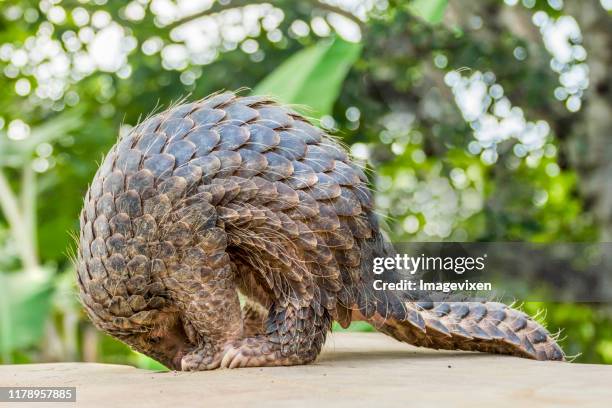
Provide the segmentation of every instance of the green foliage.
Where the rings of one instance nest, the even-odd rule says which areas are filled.
[[[448,0],[415,0],[410,3],[409,8],[414,14],[422,18],[426,21],[431,24],[437,24],[441,22],[446,8],[448,4]]]
[[[39,344],[44,334],[44,326],[50,314],[50,306],[53,289],[51,282],[51,277],[47,269],[37,274],[18,274],[0,273],[0,355],[5,363],[13,360],[12,353],[18,350],[27,350]]]
[[[582,194],[579,166],[569,160],[568,140],[577,133],[580,147],[607,145],[605,140],[583,134],[591,128],[580,113],[570,115],[557,96],[560,86],[559,75],[551,69],[551,58],[531,17],[537,9],[554,19],[570,11],[553,9],[548,2],[538,0],[533,9],[510,7],[497,0],[479,0],[450,3],[444,0],[391,1],[366,11],[367,19],[353,17],[345,10],[304,0],[279,0],[258,18],[252,31],[226,22],[235,18],[223,12],[243,2],[214,2],[213,9],[201,13],[207,21],[195,21],[187,39],[180,38],[181,21],[170,21],[147,4],[142,19],[131,19],[124,2],[40,2],[5,0],[0,16],[0,176],[4,176],[24,222],[15,223],[0,210],[0,357],[4,363],[84,359],[131,364],[155,370],[164,368],[90,326],[78,302],[69,255],[75,244],[69,233],[78,231],[78,217],[84,193],[105,152],[113,145],[119,132],[126,132],[147,114],[186,96],[195,100],[220,89],[254,88],[253,92],[271,94],[286,103],[309,106],[306,116],[331,119],[337,136],[361,159],[368,158],[372,188],[377,190],[377,208],[395,241],[597,241],[602,228],[591,204]],[[525,121],[546,120],[551,130],[536,153],[518,156],[513,149],[521,143],[513,137],[495,146],[499,158],[493,163],[483,161],[482,152],[471,149],[479,123],[465,119],[446,80],[456,69],[463,79],[479,72],[487,75],[489,97],[493,83],[500,85],[511,106],[522,109]],[[528,304],[524,307],[530,314],[546,308],[546,322],[552,331],[563,328],[564,345],[570,355],[581,353],[576,361],[612,363],[612,312],[606,304]],[[76,70],[93,46],[91,37],[103,30],[92,24],[93,16],[121,28],[124,37],[120,48],[135,44],[125,55],[125,63],[119,70],[94,68],[85,74]],[[227,24],[218,37],[199,39],[197,27],[212,28]],[[27,137],[8,137],[15,120],[29,125]],[[45,277],[36,280],[23,259],[28,252]],[[355,322],[347,330],[373,331],[367,323]],[[187,55],[183,64],[169,66],[169,56]],[[50,17],[48,6],[64,10],[65,18]],[[192,49],[214,44],[213,48],[191,55]],[[58,90],[57,94],[45,96],[41,90]],[[276,23],[273,7],[283,16]],[[494,114],[493,100],[485,113]],[[522,31],[508,21],[520,21]],[[334,25],[340,15],[346,24]],[[53,57],[39,61],[49,50]],[[88,21],[76,18],[85,11]],[[36,229],[22,228],[35,221]],[[349,41],[341,37],[356,31]],[[600,5],[591,15],[604,12]]]
[[[372,325],[366,322],[360,321],[355,321],[357,322],[352,322],[348,328],[342,328],[338,323],[334,323],[332,331],[337,332],[374,332],[375,330]]]
[[[140,368],[141,368],[153,371],[161,372],[165,372],[170,371],[165,366],[149,357],[139,353],[135,353],[135,358],[131,359],[132,364]]]
[[[37,147],[44,143],[52,143],[61,138],[65,138],[69,133],[83,125],[80,116],[83,113],[76,109],[75,110],[53,117],[49,119],[32,129],[30,135],[24,140],[10,140],[5,133],[0,130],[0,167],[19,167],[30,162],[34,154]]]
[[[332,41],[325,40],[298,52],[289,58],[254,88],[253,94],[270,95],[282,102],[290,104],[303,105],[304,113],[310,116],[319,118],[324,115],[329,115],[341,89],[345,76],[360,54],[361,44],[348,42],[338,37]]]

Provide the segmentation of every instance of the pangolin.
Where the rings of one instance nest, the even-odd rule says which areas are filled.
[[[102,162],[86,194],[80,218],[80,235],[76,268],[82,304],[95,326],[176,371],[255,366],[284,366],[314,362],[335,320],[345,327],[353,320],[369,321],[381,332],[407,343],[437,349],[469,350],[507,354],[541,360],[564,360],[564,354],[551,335],[532,318],[501,303],[424,301],[404,292],[373,290],[373,273],[366,267],[374,257],[394,255],[380,231],[366,176],[337,141],[294,110],[267,98],[224,92],[193,103],[182,104],[148,118],[118,140]],[[242,308],[239,293],[247,300]]]

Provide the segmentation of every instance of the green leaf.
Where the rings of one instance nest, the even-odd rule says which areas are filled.
[[[44,274],[30,275],[22,273],[9,274],[0,272],[0,354],[5,364],[10,358],[10,354],[16,349],[22,350],[37,344],[43,336],[45,323],[50,312],[50,307],[53,290],[49,270]]]
[[[162,364],[155,360],[145,355],[140,353],[134,352],[134,355],[132,359],[134,365],[139,368],[153,371],[162,372],[166,372],[170,370]]]
[[[415,0],[410,4],[409,8],[414,14],[431,24],[437,24],[441,22],[443,18],[445,10],[448,4],[448,0]]]
[[[362,321],[353,321],[348,328],[344,329],[336,322],[334,323],[332,331],[336,332],[373,332],[376,330],[369,323]]]
[[[362,48],[361,44],[348,42],[337,37],[333,42],[324,41],[295,53],[257,85],[253,91],[254,94],[269,95],[284,103],[305,105],[312,110],[304,112],[310,116],[315,117],[331,114],[333,105],[337,98],[344,80],[349,70],[360,54]]]

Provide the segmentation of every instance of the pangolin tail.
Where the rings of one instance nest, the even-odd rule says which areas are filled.
[[[501,303],[491,302],[406,302],[401,312],[396,308],[384,317],[377,313],[368,320],[382,332],[391,336],[398,340],[418,346],[437,349],[476,351],[511,355],[541,360],[565,360],[565,355],[551,334],[540,324],[524,313]]]

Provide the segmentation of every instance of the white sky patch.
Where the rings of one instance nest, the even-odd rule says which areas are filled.
[[[95,12],[94,12],[91,18],[91,22],[93,27],[98,29],[102,29],[110,24],[112,20],[111,15],[107,12],[103,10],[99,10]]]
[[[184,18],[193,15],[211,8],[214,2],[213,0],[178,0],[175,2],[168,0],[152,0],[150,8],[153,13],[156,17],[156,21],[162,26],[167,25]]]
[[[71,83],[77,82],[97,71],[112,72],[123,78],[130,76],[131,70],[127,62],[127,56],[138,46],[135,38],[126,34],[124,27],[113,21],[109,13],[99,9],[90,17],[85,9],[77,7],[69,12],[71,17],[81,28],[76,31],[64,30],[58,40],[53,37],[56,30],[54,25],[48,21],[40,23],[37,33],[25,39],[22,44],[13,44],[7,43],[0,45],[0,59],[8,63],[4,70],[5,76],[16,79],[15,94],[22,96],[31,96],[33,101],[40,100],[58,101],[63,98]],[[41,11],[50,13],[55,9],[51,7]],[[92,26],[86,26],[90,21]]]
[[[396,169],[394,176],[378,175],[376,182],[378,189],[376,199],[377,207],[390,216],[399,219],[405,217],[403,223],[403,232],[415,234],[416,239],[421,239],[425,241],[451,237],[459,223],[482,209],[484,199],[478,166],[472,165],[465,169],[458,167],[450,170],[450,177],[444,173],[442,163],[432,163],[431,167],[420,168],[418,172],[411,168]],[[415,120],[414,113],[408,108],[397,106],[395,110],[381,118],[381,123],[385,129],[380,132],[380,141],[391,146],[401,144],[405,146],[415,145],[409,160],[420,162],[426,161],[426,154],[418,147],[422,142],[422,134],[411,126]],[[352,146],[359,145],[363,148],[368,146],[360,142]],[[418,219],[414,214],[419,214]]]
[[[375,8],[383,10],[388,6],[388,2],[379,0],[322,0],[321,3],[328,4],[339,8],[345,11],[354,15],[359,19],[363,21],[367,20],[369,13]]]
[[[7,133],[8,138],[14,140],[22,140],[27,138],[30,134],[30,128],[28,124],[19,119],[15,119],[9,123]]]
[[[514,153],[520,158],[526,157],[529,165],[536,165],[543,154],[543,150],[550,134],[550,127],[546,121],[531,122],[527,121],[522,110],[518,107],[513,106],[507,97],[503,96],[503,88],[494,82],[494,74],[477,72],[468,77],[461,76],[457,71],[450,71],[445,76],[445,83],[451,88],[457,104],[465,120],[469,123],[473,130],[475,140],[469,144],[468,149],[473,154],[479,154],[483,163],[492,164],[496,162],[498,158],[497,148],[500,143],[514,139],[516,143],[514,147]]]
[[[328,19],[329,23],[341,37],[348,41],[353,42],[359,42],[361,39],[361,31],[359,25],[354,21],[342,15],[333,12],[328,14]]]
[[[257,37],[264,29],[267,33],[276,30],[284,18],[284,13],[279,9],[273,7],[269,4],[255,4],[240,8],[225,10],[217,14],[203,16],[181,25],[171,31],[171,38],[174,42],[183,44],[186,52],[172,52],[166,55],[162,52],[164,63],[170,69],[178,69],[192,63],[198,65],[203,65],[213,62],[220,51],[235,49],[247,40],[246,51],[260,47],[252,37]]]
[[[95,37],[88,48],[89,54],[95,64],[99,70],[107,72],[117,72],[122,66],[126,64],[128,51],[125,46],[126,38],[123,28],[116,23],[111,23],[96,33]]]
[[[481,210],[484,203],[484,197],[478,182],[467,178],[473,170],[453,169],[453,172],[462,174],[450,179],[442,173],[442,166],[435,166],[419,179],[413,169],[403,169],[392,177],[379,176],[377,180],[378,191],[376,197],[377,207],[394,218],[405,217],[402,224],[403,232],[416,234],[416,238],[426,241],[450,237],[460,222]],[[461,178],[461,186],[455,185],[455,178]],[[422,222],[414,215],[419,214]]]
[[[163,48],[161,53],[163,60],[163,64],[164,68],[169,69],[182,70],[186,68],[188,64],[189,60],[189,53],[187,49],[184,45],[178,44],[169,44]]]
[[[367,144],[361,143],[355,143],[350,147],[352,156],[357,159],[366,161],[365,160],[369,159],[370,155],[370,150]]]
[[[158,37],[151,37],[143,42],[142,46],[142,50],[145,55],[152,55],[158,52],[162,49],[163,45],[164,44],[162,39]]]
[[[125,17],[132,21],[140,21],[145,17],[146,13],[145,8],[137,1],[131,1],[125,8]]]
[[[329,25],[325,20],[324,18],[320,17],[317,16],[312,19],[311,24],[312,29],[315,34],[321,37],[325,37],[330,35],[331,33],[331,29]]]
[[[161,54],[163,69],[183,71],[191,66],[200,66],[214,62],[220,52],[233,50],[238,48],[252,55],[252,60],[260,60],[265,57],[255,38],[263,32],[273,41],[280,42],[285,34],[279,28],[285,17],[284,12],[270,3],[252,4],[242,7],[231,7],[210,15],[199,17],[177,27],[170,34],[171,41],[165,42],[158,37],[153,37],[139,44],[119,22],[114,21],[107,11],[99,9],[91,13],[81,6],[71,7],[62,5],[57,1],[41,1],[39,9],[49,20],[40,24],[38,32],[21,43],[10,43],[0,44],[0,60],[7,62],[3,74],[16,81],[15,93],[22,96],[30,96],[34,99],[58,101],[64,97],[71,83],[77,82],[97,71],[110,72],[121,78],[128,78],[132,71],[128,61],[129,54],[139,46],[146,55]],[[213,0],[132,0],[120,11],[123,17],[131,21],[138,21],[144,18],[146,12],[152,12],[155,24],[161,27],[204,12],[213,6]],[[317,36],[326,37],[334,30],[349,41],[359,41],[361,34],[358,24],[346,17],[331,12],[296,24],[294,31],[305,36],[311,29]],[[373,8],[383,9],[388,6],[387,0],[329,0],[329,4],[353,14],[363,20]],[[64,23],[70,18],[79,28],[63,31],[60,39],[55,39],[56,26]],[[24,11],[17,7],[6,12],[16,17]]]
[[[15,87],[15,91],[18,95],[22,96],[26,96],[30,93],[31,89],[31,85],[28,79],[24,78],[21,78],[16,82]]]
[[[587,52],[581,44],[582,40],[582,35],[578,24],[572,16],[563,15],[556,19],[551,18],[543,11],[539,11],[533,14],[532,22],[540,29],[545,47],[551,55],[551,69],[559,74],[560,87],[555,90],[554,95],[558,100],[563,101],[569,111],[576,112],[581,108],[583,92],[589,87],[589,68],[585,61],[587,57]]]
[[[89,15],[88,11],[81,7],[76,7],[72,12],[72,17],[75,24],[81,27],[81,26],[85,26],[89,21]]]
[[[98,70],[115,73],[122,78],[128,78],[131,72],[127,57],[138,45],[133,37],[104,10],[98,10],[91,14],[82,7],[63,7],[58,1],[40,3],[40,10],[59,25],[69,17],[80,27],[74,31],[64,31],[61,40],[53,39],[54,25],[49,22],[41,22],[39,32],[21,44],[0,44],[0,59],[8,63],[4,71],[5,76],[16,79],[15,93],[42,99],[60,100],[72,82],[76,82]],[[169,44],[156,37],[147,40],[140,46],[146,55],[160,53],[163,67],[168,70],[184,70],[194,65],[203,65],[213,62],[221,52],[240,48],[245,52],[263,58],[259,45],[254,38],[263,32],[274,41],[280,41],[284,35],[279,28],[285,17],[283,11],[268,3],[228,9],[192,20],[172,30]],[[480,153],[483,160],[490,163],[497,160],[496,145],[501,141],[515,138],[519,144],[518,154],[530,155],[540,149],[548,126],[526,121],[520,108],[511,106],[499,85],[472,77],[467,80],[456,80],[452,87],[457,102],[464,116],[474,129],[475,142],[470,145],[471,151]],[[572,17],[564,16],[554,19],[541,10],[533,14],[533,21],[542,33],[544,44],[552,56],[551,66],[559,75],[560,86],[554,92],[555,98],[566,103],[568,111],[580,110],[582,94],[588,85],[588,67],[585,62],[586,54],[578,25]],[[359,41],[361,37],[360,27],[355,21],[340,14],[331,12],[294,23],[291,30],[300,35],[307,35],[311,29],[317,36],[328,36],[333,30],[348,41]],[[214,5],[214,0],[150,0],[150,9],[157,25],[164,26],[207,10]],[[363,21],[374,10],[384,10],[388,5],[388,0],[321,0],[321,2],[339,8]],[[146,0],[133,0],[126,3],[123,14],[128,20],[137,21],[144,18]],[[548,0],[552,7],[561,8],[564,2]],[[601,0],[602,7],[609,9],[610,0]],[[18,9],[11,13],[17,16]]]

